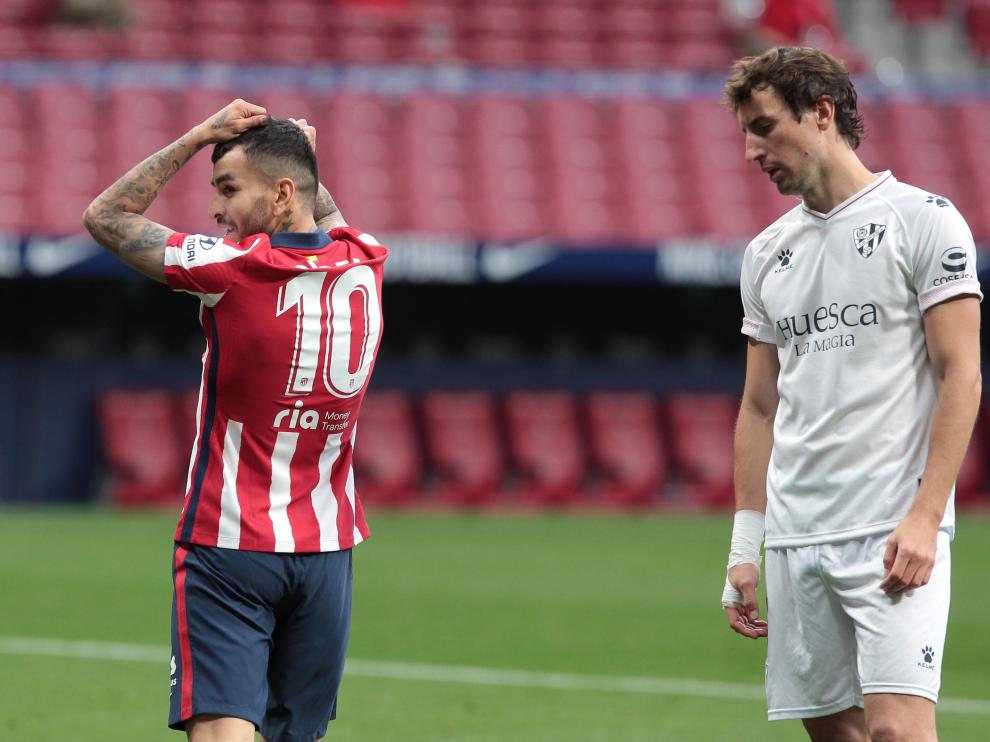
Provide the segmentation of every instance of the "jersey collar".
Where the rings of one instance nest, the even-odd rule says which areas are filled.
[[[842,212],[854,203],[866,196],[885,183],[894,180],[891,171],[887,170],[877,174],[877,178],[870,183],[860,191],[854,194],[836,206],[827,213],[818,212],[809,208],[802,202],[802,209],[804,213],[820,221],[824,221],[828,220]]]
[[[325,231],[318,229],[312,232],[276,232],[271,235],[270,240],[272,247],[311,250],[325,247],[333,241]]]

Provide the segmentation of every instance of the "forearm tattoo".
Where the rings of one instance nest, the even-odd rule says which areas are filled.
[[[314,209],[314,221],[319,222],[327,217],[340,212],[328,190],[320,183]]]
[[[100,244],[119,255],[163,247],[171,231],[143,217],[143,213],[151,204],[165,184],[199,149],[183,137],[134,167],[101,194],[88,208],[84,219],[86,227]]]

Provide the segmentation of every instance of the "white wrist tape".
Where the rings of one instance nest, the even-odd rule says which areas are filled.
[[[727,571],[740,564],[754,564],[759,572],[760,566],[760,550],[764,539],[765,517],[763,513],[751,510],[740,510],[735,513]],[[742,603],[742,594],[730,583],[727,573],[722,599],[722,606],[730,606],[736,603]]]

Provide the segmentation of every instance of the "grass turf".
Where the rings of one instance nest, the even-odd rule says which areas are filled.
[[[764,645],[731,634],[718,607],[729,527],[728,517],[593,516],[491,516],[372,513],[373,539],[356,550],[354,622],[350,658],[591,675],[673,678],[759,685],[762,681]],[[375,741],[725,740],[770,742],[803,738],[796,722],[768,724],[760,700],[435,682],[352,675],[344,678],[338,721],[331,726],[329,739]],[[172,515],[81,510],[14,510],[0,511],[0,635],[168,645]],[[11,742],[45,739],[174,741],[182,736],[166,730],[168,664],[0,654],[0,739]],[[985,631],[985,564],[990,563],[990,518],[963,518],[953,552],[953,607],[943,675],[942,697],[990,700],[990,640]],[[982,740],[990,737],[990,714],[942,713],[939,724],[944,740]]]

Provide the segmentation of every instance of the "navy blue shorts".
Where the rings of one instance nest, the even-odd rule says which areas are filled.
[[[337,694],[342,676],[350,626],[352,574],[351,551],[298,554],[266,553],[176,544],[173,563],[172,668],[169,726],[182,731],[187,720],[201,714],[239,717],[251,721],[269,742],[311,742],[325,736],[329,721],[335,718]]]

